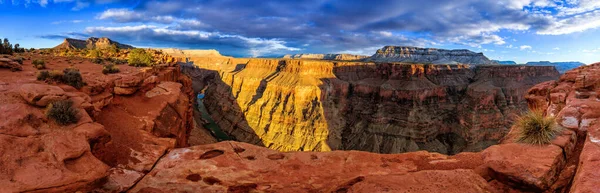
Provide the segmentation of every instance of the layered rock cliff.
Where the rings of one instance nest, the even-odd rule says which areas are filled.
[[[600,87],[600,76],[597,75],[600,71],[600,63],[586,65],[567,72],[556,81],[550,81],[537,85],[531,89],[526,97],[530,104],[531,108],[540,109],[552,116],[556,116],[556,120],[560,125],[568,130],[576,132],[579,137],[582,144],[576,148],[578,155],[578,161],[572,164],[577,167],[576,173],[571,186],[570,192],[594,192],[599,190],[600,178],[598,178],[598,169],[600,165],[598,158],[600,155],[600,122],[598,121],[600,117],[600,97],[598,94]]]
[[[163,49],[156,49],[161,51],[166,54],[170,55],[177,58],[181,58],[208,57],[224,57],[216,50],[184,50],[173,48],[167,48]]]
[[[489,59],[481,53],[476,53],[466,49],[450,50],[431,48],[424,48],[401,46],[385,46],[377,51],[373,56],[364,59],[365,61],[380,62],[400,62],[415,63],[438,64],[469,64],[473,65],[490,64],[498,64]]]
[[[557,69],[561,74],[578,67],[586,65],[584,63],[578,62],[556,62],[544,61],[540,61],[538,62],[527,62],[526,65],[539,66],[555,66]]]
[[[523,96],[528,88],[540,82],[556,79],[559,73],[552,67],[504,66],[481,66],[474,69],[464,65],[435,65],[347,62],[331,62],[311,60],[269,59],[230,59],[200,58],[194,61],[194,66],[184,66],[184,72],[193,78],[194,89],[205,93],[205,104],[214,119],[221,128],[237,140],[256,144],[283,151],[305,151],[360,150],[383,153],[396,153],[423,150],[452,154],[464,151],[477,151],[497,143],[508,132],[514,116],[528,108]]]
[[[363,59],[369,57],[367,56],[360,55],[346,54],[296,54],[292,55],[287,55],[283,56],[283,58],[292,59],[310,59],[331,60],[340,60],[344,61],[347,60],[358,60]]]
[[[86,40],[82,40],[67,38],[62,43],[55,47],[53,48],[56,49],[97,49],[105,49],[114,46],[121,49],[130,49],[134,48],[133,46],[122,44],[105,37],[99,38],[91,37]]]

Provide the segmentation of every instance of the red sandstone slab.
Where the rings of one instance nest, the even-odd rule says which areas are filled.
[[[563,168],[566,160],[563,154],[563,150],[558,146],[554,145],[537,146],[524,144],[512,143],[498,145],[492,146],[483,151],[484,162],[493,172],[495,179],[499,180],[503,183],[512,185],[515,187],[521,187],[525,189],[539,190],[546,190],[556,181],[560,172]]]
[[[459,168],[477,167],[479,155],[474,153],[460,154],[456,156],[447,156],[435,153],[419,152],[400,154],[381,154],[353,151],[313,152],[299,152],[281,153],[277,151],[244,143],[234,142],[220,142],[220,143],[170,150],[157,164],[153,170],[147,174],[130,192],[177,192],[181,191],[200,192],[225,192],[235,190],[248,190],[272,192],[324,192],[344,189],[350,192],[362,191],[376,186],[382,191],[386,189],[401,192],[413,189],[438,192],[443,190],[461,192],[485,192],[487,185],[484,179],[472,170],[465,170]],[[408,183],[400,183],[405,179]],[[423,172],[416,172],[420,170],[427,170]]]

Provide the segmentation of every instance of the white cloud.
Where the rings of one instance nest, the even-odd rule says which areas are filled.
[[[148,38],[157,37],[165,37],[177,39],[185,38],[197,41],[199,40],[219,42],[220,41],[241,41],[244,45],[248,47],[250,54],[254,57],[256,57],[271,53],[275,51],[297,51],[301,50],[300,48],[292,47],[284,45],[288,42],[278,39],[272,39],[248,37],[237,35],[223,34],[216,32],[209,32],[193,30],[175,30],[164,27],[159,27],[152,25],[139,25],[137,26],[107,27],[88,27],[85,31],[90,34],[107,34],[128,35],[150,33]]]
[[[600,27],[600,10],[594,11],[579,15],[577,15],[564,19],[554,19],[554,22],[549,26],[544,29],[538,31],[537,34],[546,35],[560,35],[586,31],[586,30],[593,29]]]
[[[555,47],[555,48],[552,49],[554,50],[560,50],[560,48],[559,47]]]
[[[51,23],[51,24],[56,25],[66,23],[81,23],[86,21],[82,20],[62,20],[60,21],[56,21]]]
[[[529,49],[530,50],[533,48],[531,46],[527,45],[523,45],[519,47],[521,49],[519,50],[524,50]]]
[[[141,18],[142,14],[131,11],[127,9],[108,9],[100,14],[97,18],[100,19],[114,19],[118,21],[127,21]]]
[[[385,37],[391,37],[393,35],[392,32],[386,31],[379,31],[379,34]]]

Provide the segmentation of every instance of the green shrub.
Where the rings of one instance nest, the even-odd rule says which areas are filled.
[[[73,107],[73,101],[69,100],[62,100],[58,101],[55,101],[48,105],[46,112],[46,116],[61,125],[66,125],[74,123],[77,123],[78,119],[79,119],[77,115],[77,109]]]
[[[516,123],[518,131],[517,140],[519,142],[530,144],[539,145],[547,144],[551,142],[554,138],[562,129],[562,128],[557,125],[554,117],[548,116],[544,116],[543,111],[530,111],[520,116]]]
[[[120,72],[120,69],[116,66],[113,64],[106,64],[108,65],[104,65],[103,68],[102,73],[105,74],[109,74],[116,73]]]
[[[37,80],[40,81],[44,81],[50,77],[50,73],[48,71],[44,70],[43,71],[39,71],[37,75]]]
[[[138,49],[134,49],[129,53],[128,60],[129,65],[137,67],[145,67],[152,66],[153,62],[152,60],[152,56],[143,49],[136,48]]]
[[[62,79],[64,83],[74,87],[78,89],[84,86],[85,84],[83,81],[82,77],[78,69],[72,68],[68,68],[63,71],[64,75],[63,75]]]
[[[88,57],[93,58],[101,58],[103,55],[101,51],[96,49],[92,49],[91,51],[90,49],[87,55]]]
[[[128,61],[124,59],[114,58],[107,58],[106,61],[113,63],[117,65],[126,64],[127,62]]]
[[[49,79],[56,82],[62,82],[63,80],[64,73],[56,70],[53,70],[49,72],[49,76],[48,79]]]
[[[44,69],[46,68],[45,63],[45,61],[44,60],[40,60],[36,59],[37,60],[33,60],[32,63],[34,68],[39,69]]]

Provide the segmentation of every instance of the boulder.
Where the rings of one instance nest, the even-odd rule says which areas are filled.
[[[13,61],[12,59],[6,58],[0,58],[0,68],[8,68],[12,71],[22,71],[23,69],[22,65],[17,62]]]
[[[60,88],[56,86],[47,85],[39,84],[25,84],[20,87],[20,94],[28,103],[42,107],[46,106],[50,103],[54,101],[67,99],[65,92]]]
[[[2,156],[0,156],[0,165],[2,165],[2,169],[0,169],[0,187],[2,187],[2,192],[64,192],[87,191],[92,189],[97,181],[105,177],[109,168],[91,153],[89,145],[85,136],[66,130],[55,130],[49,133],[40,136],[28,137],[16,137],[5,135],[0,135],[0,152],[2,152]]]
[[[115,87],[114,90],[114,94],[119,95],[131,95],[135,93],[140,88],[136,87]]]
[[[549,145],[539,146],[515,143],[509,143],[507,144],[495,145],[488,148],[482,152],[485,165],[490,168],[495,179],[503,183],[511,185],[513,187],[517,187],[528,190],[541,191],[548,189],[558,178],[559,173],[563,168],[566,161],[561,147],[554,145]]]
[[[141,84],[143,80],[141,76],[138,74],[134,74],[136,75],[124,75],[114,81],[114,85],[115,85],[114,89],[114,93],[118,95],[129,95],[133,94],[140,88],[140,84]]]

